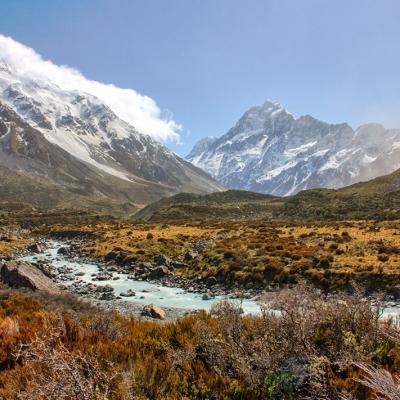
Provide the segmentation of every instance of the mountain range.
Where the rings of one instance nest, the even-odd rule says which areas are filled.
[[[123,215],[132,214],[145,205],[182,192],[204,194],[222,191],[224,187],[281,196],[291,196],[305,189],[320,188],[337,188],[372,179],[400,168],[400,129],[386,129],[380,124],[365,124],[354,130],[347,124],[327,124],[308,115],[296,118],[279,103],[268,101],[247,111],[226,134],[218,138],[205,138],[196,144],[185,161],[148,135],[140,132],[131,124],[122,119],[98,97],[80,90],[62,88],[49,78],[33,76],[21,71],[0,57],[0,205],[26,206],[42,209],[72,208],[89,209]],[[217,194],[210,198],[225,200]]]
[[[250,108],[226,134],[218,138],[211,137],[202,140],[196,144],[186,159],[207,172],[227,188],[248,190],[280,196],[292,195],[303,190],[313,188],[338,188],[374,178],[392,172],[400,167],[400,129],[386,129],[380,124],[372,123],[363,125],[354,130],[347,124],[329,124],[307,115],[296,118],[279,103],[268,101],[261,105]]]
[[[0,184],[2,202],[12,202],[45,208],[71,206],[93,208],[105,211],[131,212],[145,204],[182,191],[205,193],[221,190],[222,186],[200,169],[175,154],[149,136],[141,133],[133,126],[120,118],[106,105],[95,96],[81,91],[63,89],[48,79],[32,79],[25,74],[21,74],[0,57]]]

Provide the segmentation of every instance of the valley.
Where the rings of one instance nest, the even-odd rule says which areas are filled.
[[[162,399],[167,390],[169,399],[194,398],[290,399],[302,395],[331,398],[344,393],[368,400],[374,398],[361,379],[370,374],[370,363],[395,375],[398,370],[399,350],[397,317],[400,307],[400,224],[398,220],[299,221],[226,217],[217,220],[211,208],[210,216],[184,223],[147,221],[65,211],[36,214],[11,211],[1,228],[0,253],[2,258],[0,296],[0,363],[6,370],[0,373],[0,397],[7,399],[22,393],[34,399],[41,390],[52,391],[52,381],[62,382],[62,393],[76,393],[76,386],[69,384],[71,377],[79,377],[83,390],[78,396],[99,399],[98,391],[109,391],[113,400],[128,400],[133,392],[138,399]],[[242,200],[265,201],[263,196],[242,194]],[[25,378],[35,372],[35,378],[28,386]],[[18,272],[12,276],[15,264]],[[150,377],[157,373],[157,381]]]
[[[287,33],[306,14],[309,41],[324,18],[313,15],[316,4],[306,12],[295,12],[293,21],[287,18],[297,3],[292,2],[275,28],[280,37],[260,34],[274,22],[266,18],[274,9],[271,4],[259,28],[247,29],[242,23],[260,8],[246,5],[234,17],[230,12],[241,2],[231,2],[219,10],[229,19],[229,28],[219,20],[208,35],[195,30],[199,21],[203,31],[217,21],[216,4],[212,3],[212,15],[194,11],[206,2],[164,2],[161,7],[150,2],[97,2],[82,19],[76,12],[82,5],[75,4],[73,23],[60,11],[43,25],[39,2],[35,3],[35,16],[17,25],[20,37],[29,21],[39,21],[45,36],[41,49],[61,62],[71,60],[77,68],[47,60],[26,45],[0,33],[0,400],[400,400],[400,132],[397,115],[384,100],[398,98],[376,82],[376,71],[364,81],[372,85],[366,90],[356,81],[350,54],[362,55],[359,49],[345,49],[349,34],[334,54],[326,44],[331,26],[339,26],[345,34],[349,4],[336,24],[326,23],[318,45],[330,50],[328,58],[313,50],[299,54],[301,29],[289,40]],[[323,91],[338,55],[347,57],[338,62],[353,72],[347,81]],[[265,96],[266,89],[287,97],[300,116],[294,116],[281,103],[269,100],[247,108]],[[125,31],[113,11],[122,9],[129,4],[127,25],[132,33],[112,42],[112,36]],[[225,38],[228,45],[206,52],[232,25],[241,29]],[[380,15],[375,14],[354,43],[372,32]],[[373,68],[386,67],[380,78],[391,75],[386,53]],[[78,66],[93,75],[119,84],[105,83],[84,77]],[[175,5],[195,8],[189,14],[169,13]],[[65,35],[78,33],[80,23],[85,30],[73,39],[70,52]],[[153,11],[147,21],[136,10],[144,5]],[[51,46],[49,29],[64,31]],[[368,39],[368,55],[377,56],[371,49],[380,34]],[[102,23],[97,9],[112,5]],[[206,138],[207,132],[229,128],[225,134]],[[332,124],[305,113],[309,107]],[[33,44],[39,36],[36,28],[28,35]],[[304,58],[311,62],[307,68],[297,70]],[[314,68],[327,59],[322,75]],[[372,60],[368,58],[359,71],[368,70]],[[283,80],[282,70],[297,68]],[[28,16],[29,2],[24,2],[22,15]],[[248,108],[232,126],[235,114]],[[384,47],[397,42],[391,34]],[[279,69],[268,75],[276,60]],[[141,90],[162,101],[162,106]],[[218,73],[212,69],[223,59]],[[313,76],[304,87],[303,77]],[[198,140],[186,157],[181,156]]]
[[[142,299],[143,293],[135,293],[138,283],[141,290],[155,284],[165,288],[175,288],[179,291],[166,296],[172,298],[180,291],[190,296],[177,303],[177,308],[190,309],[207,308],[223,299],[256,300],[266,293],[275,294],[284,288],[304,284],[310,285],[327,294],[358,291],[366,297],[382,294],[389,307],[397,307],[400,303],[400,225],[398,221],[370,221],[298,222],[262,220],[224,220],[220,222],[204,219],[199,223],[179,224],[131,222],[101,217],[93,218],[88,215],[86,222],[58,223],[60,216],[52,216],[52,223],[19,230],[19,235],[14,234],[0,238],[2,254],[12,251],[25,253],[25,248],[39,242],[39,249],[21,259],[31,262],[60,283],[62,289],[97,300],[104,300],[114,307],[121,299],[121,293],[131,289],[133,294],[129,300],[141,304],[146,302],[146,296]],[[159,306],[174,306],[160,295],[153,298]],[[106,295],[96,285],[113,287]],[[73,272],[65,267],[65,263],[72,264]],[[255,302],[249,309],[257,309]]]

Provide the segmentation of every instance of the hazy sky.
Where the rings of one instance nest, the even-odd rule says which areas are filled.
[[[181,144],[168,142],[169,147],[184,156],[195,141],[204,136],[224,134],[246,109],[267,99],[277,100],[296,116],[308,113],[327,122],[348,122],[354,126],[371,121],[381,122],[389,127],[400,126],[400,0],[140,0],[0,0],[0,32],[34,49],[45,58],[77,69],[88,78],[135,90],[154,99],[165,114],[182,125]]]

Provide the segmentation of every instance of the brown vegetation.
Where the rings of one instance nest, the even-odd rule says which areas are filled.
[[[135,224],[118,222],[98,223],[82,225],[56,225],[51,228],[51,235],[68,235],[72,231],[89,237],[81,247],[83,253],[96,257],[119,256],[121,263],[134,263],[153,260],[155,255],[160,254],[182,261],[173,273],[193,279],[197,278],[206,279],[212,276],[226,285],[246,286],[262,289],[296,283],[305,280],[318,287],[328,290],[349,288],[353,280],[370,290],[385,289],[396,286],[400,280],[400,222],[382,222],[356,221],[319,224],[290,224],[283,222],[259,221],[224,221],[222,222],[204,222],[200,225]],[[192,259],[183,259],[183,254],[194,249],[197,255]]]
[[[64,304],[61,297],[29,297],[5,293],[0,301],[0,399],[58,399],[109,399],[324,399],[333,399],[350,395],[358,399],[374,399],[373,368],[384,369],[387,381],[396,382],[400,367],[399,327],[392,321],[379,321],[380,310],[357,296],[337,296],[327,299],[309,288],[299,287],[291,291],[282,291],[278,297],[265,300],[268,307],[273,307],[279,314],[266,311],[260,316],[242,316],[237,306],[227,303],[216,305],[210,314],[202,312],[168,323],[142,322],[113,313],[88,310],[67,298],[68,304]]]

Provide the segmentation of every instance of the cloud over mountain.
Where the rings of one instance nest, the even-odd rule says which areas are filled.
[[[179,141],[181,126],[171,118],[162,118],[160,109],[152,98],[140,94],[132,89],[118,87],[112,84],[106,84],[88,79],[75,69],[64,65],[57,65],[50,61],[44,59],[32,49],[10,38],[0,34],[0,62],[14,71],[18,71],[19,76],[26,76],[27,80],[37,79],[51,82],[66,90],[77,90],[89,93],[97,97],[113,110],[118,116],[135,126],[141,132],[147,134],[158,140],[167,141]]]

